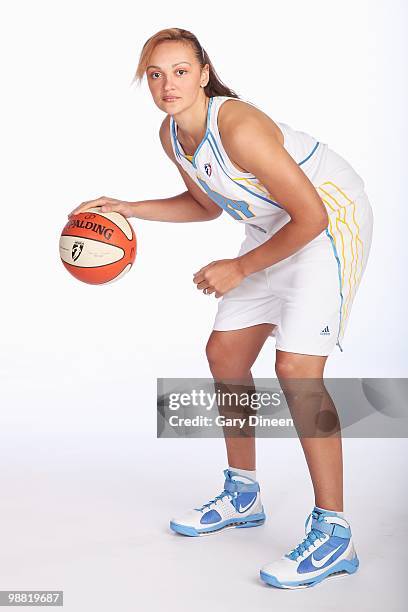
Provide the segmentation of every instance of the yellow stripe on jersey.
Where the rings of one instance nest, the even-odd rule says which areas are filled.
[[[337,200],[332,194],[332,198],[343,212],[345,217],[347,212],[352,212],[352,219],[350,219],[350,223],[354,223],[356,230],[354,237],[350,227],[349,229],[352,235],[355,240],[354,244],[351,241],[351,249],[353,258],[351,264],[349,285],[350,289],[345,305],[345,316],[348,317],[348,310],[350,305],[353,300],[361,275],[363,260],[363,244],[360,238],[360,229],[355,217],[355,202],[348,197],[338,186],[331,182],[326,182],[325,185],[332,185],[346,201],[345,205],[341,206]],[[361,247],[361,260],[359,261],[359,244]],[[360,264],[360,269],[357,277],[358,263]],[[351,278],[352,274],[354,281],[353,285]],[[355,245],[355,261],[354,258],[354,247]]]
[[[241,181],[246,183],[249,185],[254,187],[258,189],[265,194],[265,195],[270,196],[270,195],[267,189],[260,183],[256,183],[249,179],[244,177],[243,178],[238,178],[233,178],[233,180],[237,182]]]
[[[342,307],[341,325],[339,333],[339,339],[342,335],[343,322],[347,319],[349,307],[353,300],[361,275],[363,259],[363,244],[360,238],[360,229],[355,217],[355,202],[345,194],[343,190],[332,182],[328,181],[316,188],[323,193],[327,197],[322,197],[323,202],[328,206],[330,231],[333,237],[338,252],[340,252],[337,243],[336,234],[333,230],[332,223],[330,217],[330,211],[336,213],[335,221],[337,230],[337,235],[341,240],[342,246],[341,250],[342,262],[342,290],[345,300]],[[350,241],[351,261],[346,257],[345,244],[347,233],[350,235]],[[344,277],[349,266],[348,283],[348,291],[346,297],[344,294]],[[322,186],[330,186],[335,187],[337,198]],[[342,205],[338,200],[344,198]],[[328,198],[329,198],[335,203],[331,204]],[[358,263],[360,263],[360,268],[358,273]],[[361,252],[359,254],[359,244],[361,248]]]
[[[342,253],[341,278],[341,282],[340,291],[343,296],[344,289],[344,274],[346,266],[344,260],[345,260],[344,253],[344,241],[341,232],[339,232],[342,242]],[[333,230],[332,219],[331,220],[332,215],[329,214],[329,224],[330,234],[334,242],[337,254],[339,254],[340,250],[337,243],[336,232]],[[344,316],[343,317],[344,301],[342,304],[340,315],[340,326],[338,334],[338,340],[341,341],[342,332]],[[322,197],[323,202],[334,212],[336,212],[335,210],[326,199]],[[336,225],[337,227],[337,222],[340,211],[337,211],[336,219]]]

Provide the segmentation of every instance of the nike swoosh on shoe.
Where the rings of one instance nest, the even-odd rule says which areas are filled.
[[[238,512],[241,513],[245,512],[247,510],[255,503],[256,499],[256,496],[254,499],[249,502],[250,503],[245,506],[241,506],[243,505],[239,504]]]
[[[318,569],[322,567],[342,546],[342,544],[341,544],[333,551],[332,551],[327,555],[321,559],[320,560],[314,559],[313,554],[311,556],[311,563],[314,567]]]

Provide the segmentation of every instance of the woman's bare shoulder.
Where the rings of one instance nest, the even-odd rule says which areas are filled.
[[[159,134],[162,146],[166,153],[175,164],[177,165],[175,157],[173,151],[171,142],[170,129],[170,115],[166,115],[160,127]]]
[[[284,142],[284,137],[282,132],[278,125],[265,113],[256,107],[249,104],[243,100],[237,99],[230,99],[223,102],[220,107],[218,113],[218,126],[220,133],[228,136],[229,131],[234,129],[238,124],[247,119],[257,118],[260,126],[272,132],[279,141],[282,146]]]
[[[169,136],[170,134],[170,117],[171,117],[168,113],[163,120],[161,124],[160,130],[160,134],[165,134]]]
[[[166,115],[161,124],[159,132],[162,143],[163,145],[163,140],[169,146],[171,145],[170,130],[170,115]]]

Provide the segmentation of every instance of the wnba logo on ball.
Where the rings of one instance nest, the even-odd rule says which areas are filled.
[[[204,166],[205,171],[208,176],[210,177],[212,172],[212,169],[210,163],[206,163]]]
[[[76,261],[80,255],[83,249],[84,243],[78,241],[73,244],[71,253],[73,261]]]

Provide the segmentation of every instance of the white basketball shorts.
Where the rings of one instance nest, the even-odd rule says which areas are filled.
[[[327,229],[293,255],[261,271],[248,275],[239,286],[228,292],[220,299],[213,330],[222,331],[242,329],[261,323],[276,324],[271,334],[276,340],[276,349],[295,353],[328,356],[336,345],[343,350],[341,345],[355,295],[367,263],[372,237],[373,218],[371,205],[364,189],[351,198],[352,189],[347,193],[343,184],[330,180],[324,180],[316,188],[325,205],[329,215],[329,223]],[[239,252],[239,256],[255,248],[270,238],[274,233],[266,234],[246,224],[246,237]]]

